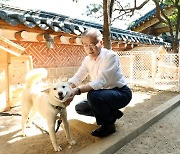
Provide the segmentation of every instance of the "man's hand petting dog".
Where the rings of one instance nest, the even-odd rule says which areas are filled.
[[[66,101],[65,103],[64,101],[64,103],[67,108],[68,104],[69,106],[71,102],[74,98],[74,95],[71,95]]]
[[[71,105],[70,104],[74,98],[75,94],[76,96],[78,92],[77,89],[78,88],[73,88],[71,94],[67,100],[66,101],[65,103],[64,101],[65,106]]]

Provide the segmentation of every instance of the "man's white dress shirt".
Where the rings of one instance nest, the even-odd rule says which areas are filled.
[[[120,88],[127,84],[126,83],[123,73],[122,75],[121,67],[119,59],[119,57],[114,51],[105,49],[106,48],[102,48],[96,60],[92,60],[89,56],[86,56],[78,70],[73,77],[68,80],[68,82],[74,83],[76,86],[80,85],[83,80],[89,75],[90,75],[91,79],[90,83],[89,81],[89,86],[93,88],[94,90],[103,89],[111,89],[115,87],[119,87]]]

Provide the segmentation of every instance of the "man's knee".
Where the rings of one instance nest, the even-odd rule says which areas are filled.
[[[75,109],[78,114],[81,114],[83,109],[81,105],[80,104],[76,104],[78,105],[75,105]]]
[[[78,114],[82,114],[88,110],[90,109],[90,108],[87,101],[83,101],[79,103],[75,106],[75,109]]]
[[[93,116],[94,118],[94,115],[87,101],[83,101],[83,102],[78,103],[75,107],[76,112],[79,114],[87,116]]]
[[[94,90],[90,91],[89,91],[87,95],[87,98],[90,104],[94,104],[92,103],[96,102],[97,99],[99,99],[98,91]]]

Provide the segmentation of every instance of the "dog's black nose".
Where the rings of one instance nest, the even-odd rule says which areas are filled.
[[[59,97],[62,97],[63,93],[62,92],[58,92]]]

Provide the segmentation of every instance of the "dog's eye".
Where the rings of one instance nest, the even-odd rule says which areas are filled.
[[[65,88],[65,86],[62,86],[62,88]]]
[[[56,88],[53,89],[56,90]]]

